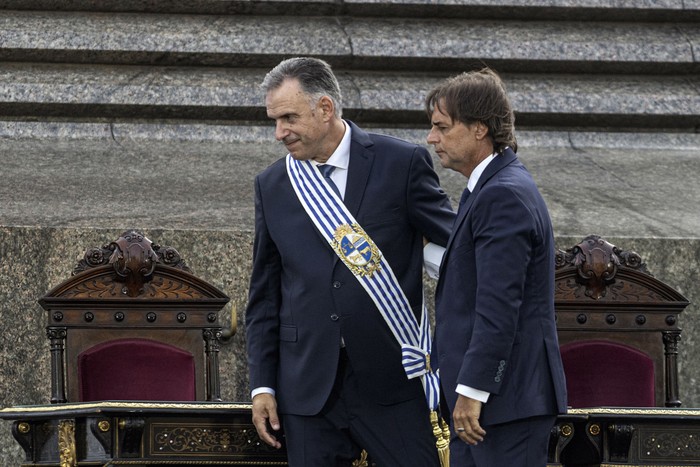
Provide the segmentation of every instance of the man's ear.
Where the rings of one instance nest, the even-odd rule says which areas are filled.
[[[486,125],[482,122],[476,122],[475,133],[476,138],[479,140],[484,139],[487,135],[488,137],[488,129]]]
[[[324,120],[328,120],[334,116],[334,106],[333,102],[331,98],[327,96],[322,96],[318,104],[324,118]]]

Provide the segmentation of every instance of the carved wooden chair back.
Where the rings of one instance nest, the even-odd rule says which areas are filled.
[[[681,334],[678,317],[689,302],[673,288],[651,275],[641,257],[636,253],[619,248],[598,236],[592,234],[570,249],[558,251],[555,278],[555,305],[558,331],[569,392],[569,403],[572,407],[609,406],[679,406],[677,357]]]
[[[116,240],[102,247],[88,249],[71,276],[38,300],[48,315],[47,335],[50,341],[52,385],[51,403],[95,400],[220,400],[218,359],[219,339],[222,333],[217,313],[230,301],[227,296],[211,284],[195,276],[174,248],[155,245],[139,231],[130,230],[125,232]]]

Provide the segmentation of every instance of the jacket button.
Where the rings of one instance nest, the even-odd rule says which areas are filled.
[[[342,284],[338,281],[334,281],[332,285],[334,287],[332,288],[338,289],[340,288]]]
[[[337,321],[339,318],[340,317],[336,314],[332,314],[330,317],[332,321]]]

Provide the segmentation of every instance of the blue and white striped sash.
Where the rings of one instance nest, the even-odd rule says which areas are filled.
[[[421,377],[429,408],[434,411],[439,405],[438,375],[430,368],[431,335],[427,311],[424,304],[420,325],[411,309],[410,304],[392,270],[380,251],[350,213],[342,201],[328,184],[316,166],[309,161],[299,161],[287,155],[287,171],[293,187],[303,207],[320,232],[343,262],[352,272],[374,302],[400,345],[402,350],[402,363],[408,378]]]

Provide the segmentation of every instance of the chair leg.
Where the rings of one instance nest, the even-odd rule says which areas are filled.
[[[64,358],[65,344],[67,333],[67,327],[55,327],[51,326],[47,328],[47,336],[50,340],[51,366],[51,403],[63,403],[67,402],[65,391],[64,366]]]
[[[679,399],[678,374],[677,362],[678,354],[678,346],[681,339],[681,330],[676,330],[672,331],[663,331],[663,337],[665,360],[665,407],[681,407],[681,402]]]
[[[206,401],[221,401],[220,390],[219,367],[218,357],[220,349],[220,340],[222,336],[222,328],[208,328],[203,330],[203,337],[205,341],[206,369],[207,373],[206,378]]]

